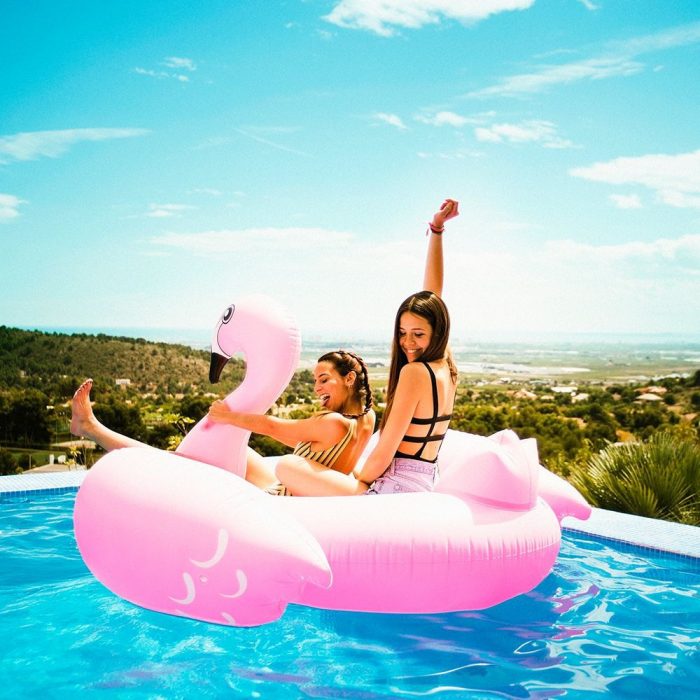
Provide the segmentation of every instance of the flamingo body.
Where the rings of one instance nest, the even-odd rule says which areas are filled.
[[[98,579],[118,595],[149,609],[229,625],[255,625],[277,619],[289,602],[334,609],[411,613],[485,608],[532,589],[548,574],[556,558],[561,540],[560,519],[568,514],[585,519],[591,510],[575,489],[539,466],[536,443],[506,430],[488,438],[449,431],[439,456],[440,479],[434,492],[372,497],[272,498],[243,480],[248,432],[203,420],[188,435],[177,455],[149,448],[130,448],[111,452],[90,470],[76,498],[74,520],[77,543],[85,562]],[[254,298],[227,309],[215,331],[211,349],[224,360],[241,350],[248,359],[244,381],[226,400],[232,409],[263,413],[284,389],[298,361],[300,341],[297,329],[277,304]]]

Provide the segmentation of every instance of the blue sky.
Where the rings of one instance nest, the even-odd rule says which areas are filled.
[[[695,0],[384,0],[300,0],[107,3],[9,0],[0,9],[0,325],[90,327],[211,327],[225,305],[244,294],[264,292],[281,300],[296,315],[305,335],[335,338],[387,338],[397,304],[421,284],[425,223],[445,196],[460,199],[462,215],[446,233],[446,300],[452,312],[455,338],[586,333],[700,333],[700,9]]]

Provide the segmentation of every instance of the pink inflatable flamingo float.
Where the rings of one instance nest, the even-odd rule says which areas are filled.
[[[149,609],[227,625],[255,625],[278,619],[289,602],[333,609],[410,613],[482,609],[534,588],[550,571],[561,544],[560,518],[569,515],[587,519],[591,509],[574,488],[539,465],[535,440],[520,440],[509,430],[487,438],[450,431],[439,458],[441,478],[434,493],[399,494],[386,497],[272,498],[243,480],[248,433],[229,425],[211,423],[205,418],[192,429],[176,454],[149,448],[127,448],[108,453],[91,469],[77,495],[74,518],[76,538],[84,560],[97,579],[119,596]],[[266,298],[249,298],[226,309],[213,335],[211,380],[216,381],[224,364],[235,352],[243,352],[247,362],[245,380],[225,401],[235,410],[264,413],[284,389],[299,361],[299,332],[279,305]]]

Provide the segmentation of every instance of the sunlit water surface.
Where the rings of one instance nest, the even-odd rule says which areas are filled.
[[[484,611],[415,616],[342,613],[290,606],[280,621],[254,629],[234,629],[158,614],[138,608],[112,595],[90,575],[76,550],[72,524],[73,493],[0,503],[0,695],[7,697],[75,698],[94,694],[124,698],[234,697],[239,698],[550,698],[555,697],[700,698],[700,563],[659,555],[567,533],[554,571],[533,592]]]

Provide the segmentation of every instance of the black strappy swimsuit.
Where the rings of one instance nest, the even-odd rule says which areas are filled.
[[[408,454],[397,451],[389,467],[364,493],[368,495],[431,491],[435,483],[437,472],[437,457],[433,460],[422,459],[422,455],[426,445],[431,442],[441,441],[446,433],[433,434],[437,423],[451,420],[451,414],[438,416],[438,406],[437,383],[433,370],[426,362],[422,362],[428,369],[432,383],[433,414],[432,418],[412,418],[411,423],[417,425],[429,425],[428,431],[425,436],[404,436],[403,441],[421,444],[416,454]]]
[[[418,425],[428,425],[429,428],[425,436],[404,436],[403,442],[419,443],[420,447],[415,454],[408,454],[398,451],[395,453],[395,457],[421,460],[426,462],[433,463],[437,461],[437,456],[432,460],[423,459],[422,455],[426,445],[430,442],[442,441],[444,437],[452,415],[451,413],[446,415],[438,416],[438,404],[437,383],[435,375],[433,370],[428,363],[423,361],[422,363],[427,368],[430,375],[432,389],[433,409],[433,414],[432,418],[411,418],[411,424]],[[434,435],[433,432],[437,423],[448,421],[448,425],[441,434]]]

